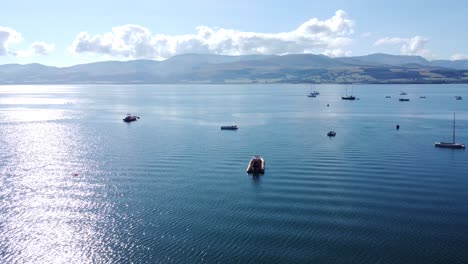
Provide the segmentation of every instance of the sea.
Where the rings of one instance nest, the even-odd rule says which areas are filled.
[[[456,142],[468,143],[468,85],[303,85],[272,84],[241,85],[0,85],[0,263],[381,263],[468,263],[468,150],[435,148],[434,141],[452,141],[454,112],[456,116]],[[246,168],[252,155],[261,155],[265,160],[265,174],[261,176],[246,175]],[[121,121],[128,113],[141,118],[129,124]],[[238,131],[219,130],[221,125],[238,125]],[[340,100],[347,93],[358,97],[353,101]],[[321,93],[315,98],[306,97],[313,89]],[[337,132],[335,137],[326,136],[331,129]],[[410,98],[409,102],[399,102],[400,97]],[[465,100],[455,100],[453,96],[462,96]]]

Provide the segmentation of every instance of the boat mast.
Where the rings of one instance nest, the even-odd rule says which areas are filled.
[[[455,143],[455,111],[454,113],[453,128],[453,143]]]

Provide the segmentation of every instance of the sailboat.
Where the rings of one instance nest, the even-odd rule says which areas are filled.
[[[311,92],[306,96],[311,97],[317,97],[317,95],[321,94],[317,91],[313,91],[312,93],[312,89],[311,87]]]
[[[445,142],[435,142],[435,146],[437,147],[448,148],[465,148],[465,145],[461,143],[455,143],[455,113],[454,111],[453,128],[453,139],[451,143]]]
[[[353,100],[357,99],[352,95],[353,93],[353,89],[350,96],[348,96],[347,91],[347,87],[346,89],[346,96],[342,96],[342,100]]]

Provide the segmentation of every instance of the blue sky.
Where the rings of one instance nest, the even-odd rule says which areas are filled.
[[[408,55],[420,55],[428,59],[468,59],[468,35],[464,32],[468,21],[468,1],[424,1],[420,0],[408,1],[355,0],[301,1],[292,0],[286,1],[248,0],[226,1],[203,0],[193,1],[109,0],[53,1],[15,0],[2,3],[2,14],[0,18],[0,64],[13,63],[40,63],[53,66],[67,66],[82,63],[106,60],[154,59],[160,60],[183,53],[210,53],[231,55],[250,54],[277,54],[306,53],[325,54],[331,56],[355,56],[379,52]]]

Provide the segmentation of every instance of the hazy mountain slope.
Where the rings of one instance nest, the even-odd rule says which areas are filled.
[[[439,61],[429,62],[420,56],[403,56],[383,54],[372,54],[366,56],[331,58],[324,55],[300,54],[279,56],[273,55],[231,56],[204,54],[186,54],[173,57],[164,61],[144,60],[120,61],[109,61],[84,64],[61,68],[32,64],[23,65],[13,64],[0,65],[0,84],[57,83],[250,83],[254,82],[267,83],[297,83],[302,82],[325,83],[450,83],[468,82],[468,70],[463,70],[467,61]],[[445,66],[452,65],[455,69]]]

